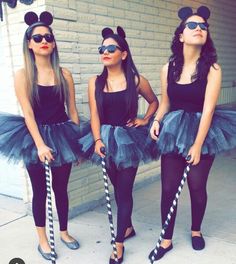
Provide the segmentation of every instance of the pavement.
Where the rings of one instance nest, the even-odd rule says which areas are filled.
[[[174,249],[169,252],[163,259],[154,263],[183,264],[236,264],[236,153],[236,149],[231,151],[217,156],[210,173],[208,184],[208,204],[202,227],[202,232],[206,242],[206,248],[201,251],[194,251],[191,246],[190,229],[191,224],[190,207],[190,200],[187,186],[185,186],[180,198],[173,241]],[[69,221],[69,227],[70,233],[80,241],[81,248],[74,251],[70,250],[63,245],[59,239],[58,222],[54,222],[56,250],[58,255],[57,264],[108,264],[109,257],[112,249],[110,243],[110,235],[105,205],[103,205],[76,217]],[[14,199],[8,197],[0,196],[0,264],[8,264],[12,258],[19,258],[23,259],[25,264],[45,264],[50,262],[43,259],[37,251],[37,238],[33,222],[32,216],[26,215],[23,201]],[[124,264],[149,264],[147,256],[154,247],[160,232],[160,178],[152,184],[147,184],[134,191],[134,200],[133,223],[138,235],[125,243],[125,249]],[[24,264],[22,262],[15,261],[9,264]],[[116,214],[114,202],[113,204],[113,213]]]

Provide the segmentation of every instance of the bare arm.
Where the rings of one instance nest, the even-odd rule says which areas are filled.
[[[159,105],[159,104],[158,100],[151,87],[147,79],[146,79],[142,76],[140,76],[139,93],[140,94],[142,95],[149,104],[148,108],[144,117],[144,119],[149,121],[149,119],[153,116],[157,109]]]
[[[68,103],[67,107],[68,111],[68,114],[70,118],[74,123],[79,124],[78,112],[77,111],[75,99],[75,91],[73,78],[69,70],[63,68],[63,75],[67,82],[68,86]]]
[[[143,119],[137,118],[134,120],[128,120],[127,125],[127,126],[131,127],[132,126],[138,127],[139,126],[143,126],[147,124],[148,124],[150,118],[153,116],[157,109],[159,104],[158,100],[151,87],[147,79],[146,79],[142,76],[140,76],[140,81],[138,89],[138,93],[147,101],[149,105],[147,110]]]
[[[195,141],[193,145],[190,149],[188,155],[191,155],[191,159],[189,162],[195,165],[200,161],[201,149],[205,139],[209,130],[217,101],[220,93],[222,77],[221,67],[217,64],[214,65],[216,66],[211,66],[208,76],[207,86],[206,89],[202,115],[201,117],[199,126],[197,134]]]
[[[103,157],[104,156],[100,151],[101,147],[104,147],[104,145],[101,139],[100,129],[101,125],[100,124],[100,120],[97,107],[95,96],[95,87],[96,75],[89,80],[88,89],[88,94],[90,111],[91,121],[91,127],[95,143],[95,152],[99,155]]]
[[[159,133],[160,123],[160,122],[165,114],[169,111],[170,107],[169,96],[168,98],[167,89],[167,81],[168,67],[168,63],[164,65],[161,71],[161,101],[156,115],[155,118],[156,121],[154,121],[150,131],[151,137],[155,140],[157,140],[157,137]]]
[[[15,90],[17,98],[21,106],[25,120],[26,125],[33,139],[35,144],[38,151],[38,155],[41,161],[43,162],[46,157],[49,161],[53,160],[53,157],[51,153],[51,149],[46,146],[39,132],[31,104],[26,91],[26,81],[24,69],[20,69],[22,70],[17,71],[15,75],[14,82]]]
[[[169,98],[167,92],[167,83],[168,65],[169,65],[168,63],[164,65],[161,71],[161,100],[160,105],[158,109],[157,113],[155,117],[156,120],[161,121],[164,115],[169,111],[170,105]]]

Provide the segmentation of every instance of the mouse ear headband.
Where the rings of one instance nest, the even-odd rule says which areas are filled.
[[[180,9],[179,8],[178,14],[179,18],[184,21],[185,20],[189,17],[193,15],[197,15],[205,19],[206,21],[210,16],[210,11],[208,7],[204,6],[200,6],[197,10],[196,14],[195,12],[194,14],[192,8],[188,7],[184,7]]]
[[[102,36],[104,39],[108,37],[109,35],[113,35],[116,34],[121,37],[125,39],[126,37],[125,31],[124,30],[121,26],[117,26],[117,33],[113,33],[115,32],[110,28],[107,27],[102,30]]]
[[[53,17],[52,14],[47,11],[42,12],[38,18],[38,15],[34,12],[30,11],[25,14],[24,19],[25,23],[29,26],[31,26],[36,23],[40,22],[46,25],[46,26],[50,26],[51,25],[53,21]]]
[[[25,23],[29,26],[26,31],[27,40],[28,39],[29,39],[33,28],[37,26],[48,26],[48,27],[52,24],[53,20],[53,18],[52,14],[47,11],[42,12],[38,18],[38,15],[34,12],[30,11],[25,14],[24,19]]]

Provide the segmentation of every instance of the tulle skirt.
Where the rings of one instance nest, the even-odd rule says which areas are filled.
[[[161,127],[158,139],[155,143],[155,147],[152,146],[152,148],[155,153],[156,159],[158,155],[174,152],[186,157],[190,148],[193,144],[195,140],[198,130],[200,122],[201,114],[200,112],[186,112],[183,110],[177,110],[169,113],[165,115],[161,123]],[[211,125],[202,147],[201,153],[203,154],[214,155],[220,152],[228,150],[236,147],[236,111],[216,109],[212,119]]]
[[[149,136],[149,126],[143,126],[137,127],[117,126],[107,125],[105,124],[101,126],[101,138],[105,146],[106,158],[105,156],[106,166],[110,167],[111,163],[115,163],[116,167],[120,169],[131,167],[137,167],[141,163],[145,163],[149,162],[153,160],[153,158],[146,143]],[[102,162],[100,156],[94,153],[94,140],[91,132],[84,137],[79,140],[80,144],[84,146],[82,150],[86,159],[90,159],[94,163],[98,165]]]
[[[46,125],[38,124],[39,131],[46,145],[53,150],[53,156],[55,160],[50,163],[51,166],[60,166],[64,164],[78,161],[81,157],[82,151],[82,145],[78,144],[79,139],[90,132],[90,123],[87,121],[81,121],[80,125],[78,125],[69,120],[61,123]],[[36,164],[40,162],[38,156],[36,147],[32,137],[26,125],[23,117],[6,113],[0,113],[0,155],[5,157],[10,162],[17,163],[22,159],[26,165],[31,164]]]

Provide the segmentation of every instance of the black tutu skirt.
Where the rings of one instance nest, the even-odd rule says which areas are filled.
[[[56,124],[44,125],[38,124],[39,131],[46,145],[53,150],[53,156],[55,160],[50,163],[51,166],[60,166],[64,164],[78,161],[81,157],[82,145],[78,144],[79,139],[92,131],[91,130],[89,121],[81,121],[79,126],[68,119],[68,121]],[[6,113],[0,113],[0,155],[5,157],[10,162],[17,163],[22,160],[23,160],[26,165],[31,164],[36,164],[40,162],[35,144],[31,135],[26,125],[23,117]]]
[[[132,127],[124,126],[114,126],[105,124],[101,126],[101,138],[105,146],[105,150],[106,156],[105,155],[106,166],[110,167],[111,163],[115,163],[116,167],[120,169],[131,167],[137,167],[141,163],[145,163],[149,162],[153,160],[153,158],[146,143],[149,136],[149,126]],[[91,132],[84,137],[79,140],[80,144],[84,146],[82,150],[86,159],[90,159],[94,164],[101,165],[101,160],[100,156],[94,153],[94,140]]]
[[[152,151],[155,152],[156,159],[158,155],[165,154],[172,152],[180,154],[185,157],[186,157],[190,148],[194,143],[198,130],[200,122],[201,114],[200,112],[186,112],[183,110],[177,110],[169,113],[165,115],[161,123],[160,134],[159,132],[158,140],[154,143],[155,147],[152,146]],[[236,111],[216,109],[212,119],[212,122],[209,130],[202,147],[201,152],[203,154],[214,155],[220,152],[229,150],[236,147]]]

